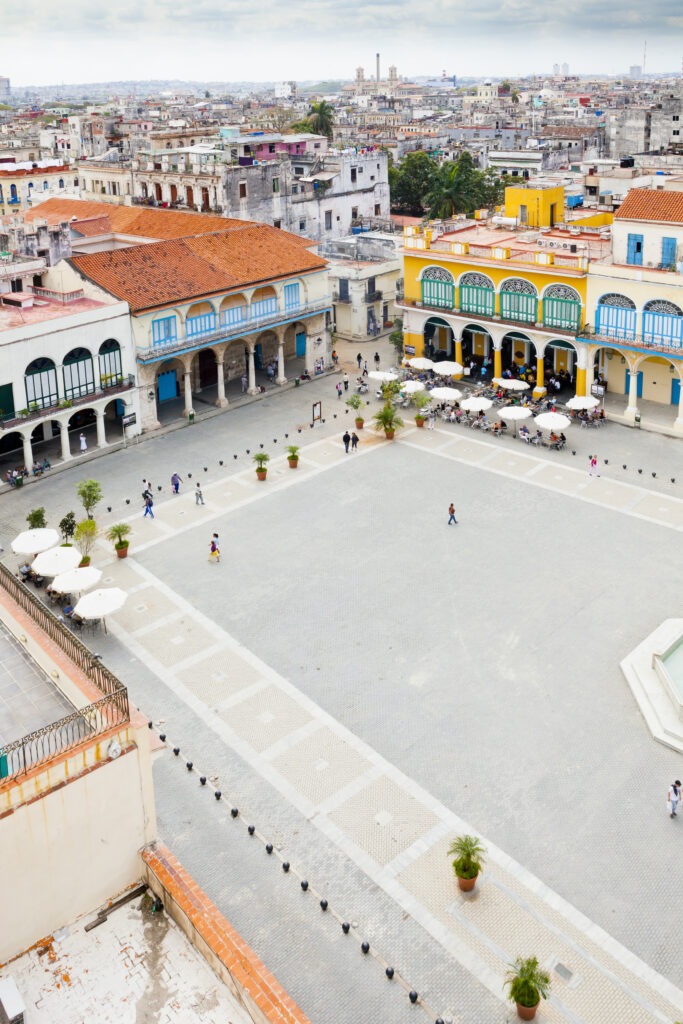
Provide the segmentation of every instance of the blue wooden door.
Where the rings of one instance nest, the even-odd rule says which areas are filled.
[[[296,358],[305,358],[306,352],[306,332],[296,333]]]
[[[676,262],[676,254],[677,246],[675,237],[662,237],[662,265],[664,269],[674,269]]]
[[[627,263],[633,265],[643,265],[643,235],[629,233],[627,245]]]
[[[681,385],[679,379],[672,379],[671,398],[671,404],[676,405],[680,404],[681,389]]]
[[[158,401],[162,402],[177,398],[178,392],[176,370],[171,370],[158,375],[157,381],[158,395]]]

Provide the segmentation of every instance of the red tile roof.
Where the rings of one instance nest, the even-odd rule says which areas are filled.
[[[70,262],[79,272],[114,296],[128,302],[133,313],[183,302],[204,296],[261,284],[281,278],[323,269],[327,262],[305,248],[298,237],[264,224],[244,224],[223,219],[224,231],[130,247],[125,249],[74,256]]]
[[[650,221],[683,224],[683,191],[675,191],[655,189],[645,189],[633,188],[627,194],[626,198],[615,214],[615,219],[624,220]]]
[[[76,231],[80,232],[77,222],[105,218],[109,225],[106,232],[152,239],[170,239],[225,230],[235,225],[252,223],[213,215],[139,206],[124,206],[84,200],[54,198],[45,201],[25,214],[27,220],[47,219],[49,223],[72,222]]]

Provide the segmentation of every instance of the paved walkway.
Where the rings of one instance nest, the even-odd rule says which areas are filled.
[[[382,976],[387,963],[417,992],[426,1017],[472,1022],[509,1019],[513,1011],[501,1000],[505,964],[519,954],[536,954],[553,974],[553,993],[543,1019],[576,1022],[670,1021],[683,1014],[676,909],[669,895],[678,841],[664,812],[665,787],[680,762],[650,740],[618,671],[617,652],[664,610],[680,580],[681,560],[675,535],[683,526],[683,505],[664,478],[588,479],[585,454],[535,452],[509,439],[478,438],[465,428],[407,429],[391,447],[365,430],[360,453],[346,457],[333,421],[303,451],[298,471],[274,459],[266,485],[257,482],[245,449],[217,475],[214,457],[201,508],[186,494],[157,503],[154,523],[133,517],[132,557],[106,564],[105,579],[129,590],[129,602],[94,643],[179,754],[168,752],[156,766],[160,824],[165,839],[314,1021],[415,1019],[404,988]],[[445,853],[452,835],[466,830],[483,834],[489,855],[474,898],[459,896]],[[623,457],[630,443],[639,461],[654,455],[671,475],[681,447],[651,452],[609,426],[598,437]],[[208,565],[208,539],[216,527],[222,535],[223,564]],[[461,513],[459,530],[446,531],[444,510],[453,496]],[[103,519],[121,516],[120,468],[106,486],[119,506]],[[156,445],[152,469],[176,456]],[[630,953],[607,933],[615,933],[642,957]],[[373,948],[366,959],[358,948],[365,937]],[[110,554],[105,546],[94,560],[101,566]],[[316,905],[324,895],[336,917]],[[514,734],[526,720],[531,738]],[[204,469],[195,452],[193,476]]]

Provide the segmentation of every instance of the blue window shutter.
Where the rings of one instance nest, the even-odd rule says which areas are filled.
[[[627,263],[633,265],[642,265],[643,261],[643,235],[628,233],[627,259]]]
[[[661,261],[664,268],[674,268],[676,261],[676,252],[677,246],[675,237],[662,237],[662,252]]]

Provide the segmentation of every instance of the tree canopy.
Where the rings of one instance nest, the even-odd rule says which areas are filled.
[[[472,214],[476,209],[498,205],[504,200],[504,188],[512,182],[506,177],[499,177],[491,170],[483,171],[477,170],[470,152],[464,151],[456,161],[447,161],[439,166],[425,153],[419,151],[407,154],[398,167],[389,167],[389,177],[392,211],[396,213],[446,219],[460,213]]]
[[[408,153],[398,166],[390,166],[389,171],[389,179],[391,203],[391,209],[396,213],[422,217],[425,211],[424,203],[425,197],[431,188],[438,169],[433,160],[425,152],[417,151]]]

